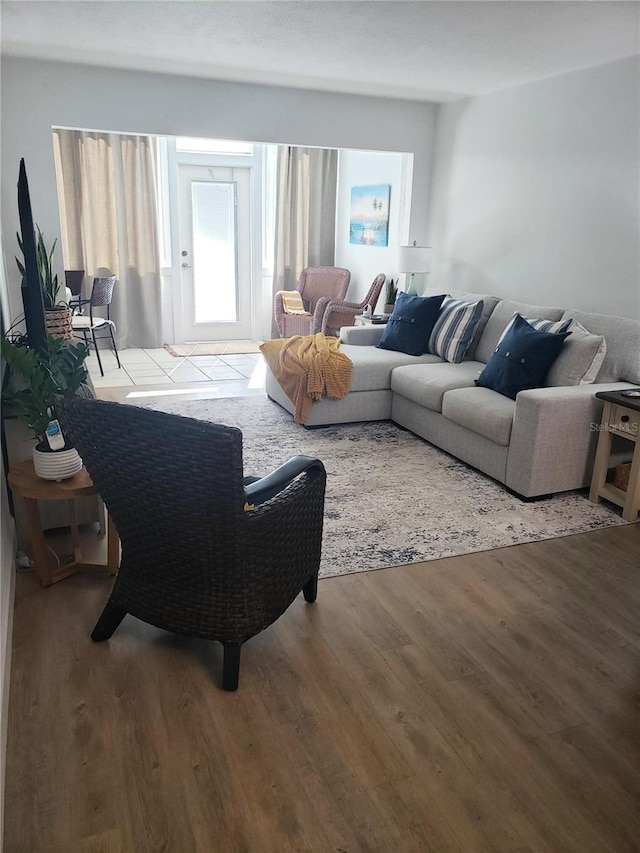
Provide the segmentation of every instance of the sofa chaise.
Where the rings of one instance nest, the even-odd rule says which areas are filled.
[[[341,329],[342,350],[354,364],[349,394],[341,400],[324,399],[314,404],[307,427],[353,422],[389,419],[490,476],[524,499],[586,487],[590,480],[602,408],[595,392],[640,385],[640,321],[636,320],[551,307],[531,305],[479,294],[456,293],[454,298],[472,301],[483,300],[483,310],[464,360],[454,365],[433,354],[414,356],[377,347],[385,326],[350,327]],[[576,383],[576,351],[567,349],[569,380],[564,374],[562,354],[546,378],[547,386],[520,392],[512,399],[475,383],[516,311],[526,318],[575,321],[591,334],[605,339],[599,351],[601,365],[586,385]],[[268,368],[265,388],[269,397],[292,413],[295,408]]]

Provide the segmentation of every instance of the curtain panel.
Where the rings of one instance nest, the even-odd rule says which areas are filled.
[[[118,347],[161,347],[161,284],[157,214],[156,175],[153,138],[145,136],[54,129],[54,148],[61,226],[62,248],[66,269],[85,269],[89,289],[94,275],[116,275],[118,280],[111,305],[111,317],[116,322]]]
[[[334,150],[285,146],[279,146],[277,157],[274,266],[273,292],[281,290],[294,290],[300,273],[305,267],[333,265],[335,260],[335,223],[338,151]]]

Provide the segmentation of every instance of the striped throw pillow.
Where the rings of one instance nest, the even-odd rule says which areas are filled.
[[[540,319],[525,318],[515,312],[502,333],[496,345],[500,344],[513,325],[518,315],[537,331],[556,334],[566,332],[572,322],[572,319],[555,321]]]
[[[310,315],[310,312],[305,310],[302,298],[299,291],[280,291],[284,312],[288,314],[305,315]]]
[[[483,299],[476,302],[466,302],[446,297],[441,307],[438,318],[429,339],[429,351],[451,363],[458,363],[462,361],[472,341],[474,333],[481,316],[484,305]]]

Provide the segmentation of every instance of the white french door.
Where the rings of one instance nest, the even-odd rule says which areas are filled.
[[[181,261],[181,340],[185,342],[251,339],[251,260],[250,169],[246,167],[222,168],[218,167],[179,165],[179,221]]]

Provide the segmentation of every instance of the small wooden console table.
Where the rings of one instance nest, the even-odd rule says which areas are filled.
[[[590,491],[589,500],[597,504],[601,497],[623,508],[622,517],[625,521],[635,521],[640,507],[640,397],[627,397],[616,391],[598,392],[595,397],[604,400],[604,405]],[[627,489],[623,490],[606,481],[612,438],[614,434],[634,443],[631,467]]]
[[[46,587],[72,575],[83,569],[107,569],[112,576],[117,573],[119,558],[119,538],[114,524],[109,515],[107,527],[107,565],[82,561],[80,539],[74,501],[75,497],[84,497],[96,494],[96,489],[85,468],[72,477],[59,482],[42,479],[35,474],[32,459],[20,462],[12,463],[8,476],[8,484],[14,494],[22,498],[24,502],[30,530],[31,551],[30,555],[42,586]],[[38,504],[38,500],[67,501],[69,506],[71,532],[73,547],[73,555],[56,565],[52,565],[52,559],[47,550]]]

